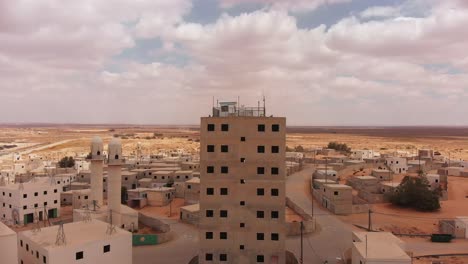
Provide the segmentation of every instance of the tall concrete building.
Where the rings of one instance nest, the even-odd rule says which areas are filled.
[[[285,263],[285,137],[286,119],[282,117],[265,117],[265,107],[237,107],[236,103],[227,102],[213,109],[213,116],[201,118],[200,163],[200,238],[199,263]]]

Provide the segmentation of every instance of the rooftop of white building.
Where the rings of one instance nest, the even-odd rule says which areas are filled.
[[[43,189],[44,187],[49,186],[52,188],[58,186],[52,183],[51,184],[51,179],[48,177],[36,177],[27,182],[22,183],[23,185],[23,190],[28,190]],[[20,183],[14,183],[16,184],[11,184],[4,186],[0,186],[0,189],[5,190],[17,190],[21,189],[19,187]]]
[[[402,248],[403,242],[392,234],[387,232],[358,232],[354,234],[361,240],[353,243],[359,252],[368,261],[376,260],[374,261],[388,261],[403,260],[412,260],[405,252]]]
[[[5,223],[0,222],[0,237],[2,237],[14,235],[17,234],[14,231],[4,224]]]
[[[198,212],[200,209],[200,205],[198,202],[197,204],[189,205],[182,207],[179,209],[183,209],[190,212]]]
[[[76,247],[96,241],[122,236],[131,236],[131,233],[117,227],[111,236],[106,233],[108,225],[107,223],[94,219],[89,222],[85,222],[83,221],[64,224],[64,230],[67,244],[59,246],[55,244],[59,227],[58,225],[49,227],[43,228],[38,232],[34,232],[31,230],[20,232],[23,235],[27,237],[32,241],[38,244],[45,249],[51,249],[63,247]]]
[[[186,183],[200,183],[200,178],[195,177],[191,179],[186,181]]]

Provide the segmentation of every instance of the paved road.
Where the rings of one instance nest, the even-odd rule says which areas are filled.
[[[319,232],[306,236],[304,240],[304,263],[322,263],[326,260],[330,264],[336,262],[336,258],[341,258],[345,250],[352,246],[352,226],[341,221],[324,209],[317,205],[316,201],[314,201],[314,216],[320,229]],[[309,187],[310,183],[309,179],[315,169],[310,165],[306,165],[305,169],[290,176],[288,176],[286,186],[286,193],[289,198],[304,209],[307,213],[312,214],[312,200]],[[287,239],[287,249],[295,254],[299,260],[300,252],[300,237]]]

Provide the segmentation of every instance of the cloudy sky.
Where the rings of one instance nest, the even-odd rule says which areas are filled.
[[[464,0],[83,0],[0,0],[0,122],[117,123],[150,124],[198,124],[200,116],[209,115],[213,96],[220,100],[236,100],[239,95],[242,104],[255,105],[262,95],[266,96],[268,114],[287,116],[289,125],[468,125],[468,1]]]

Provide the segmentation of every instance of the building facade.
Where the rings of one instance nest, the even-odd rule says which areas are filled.
[[[265,117],[263,108],[237,108],[235,103],[222,103],[220,108],[213,108],[213,117],[201,117],[200,164],[200,191],[199,234],[200,238],[199,263],[285,263],[285,139],[286,119],[281,117]]]

